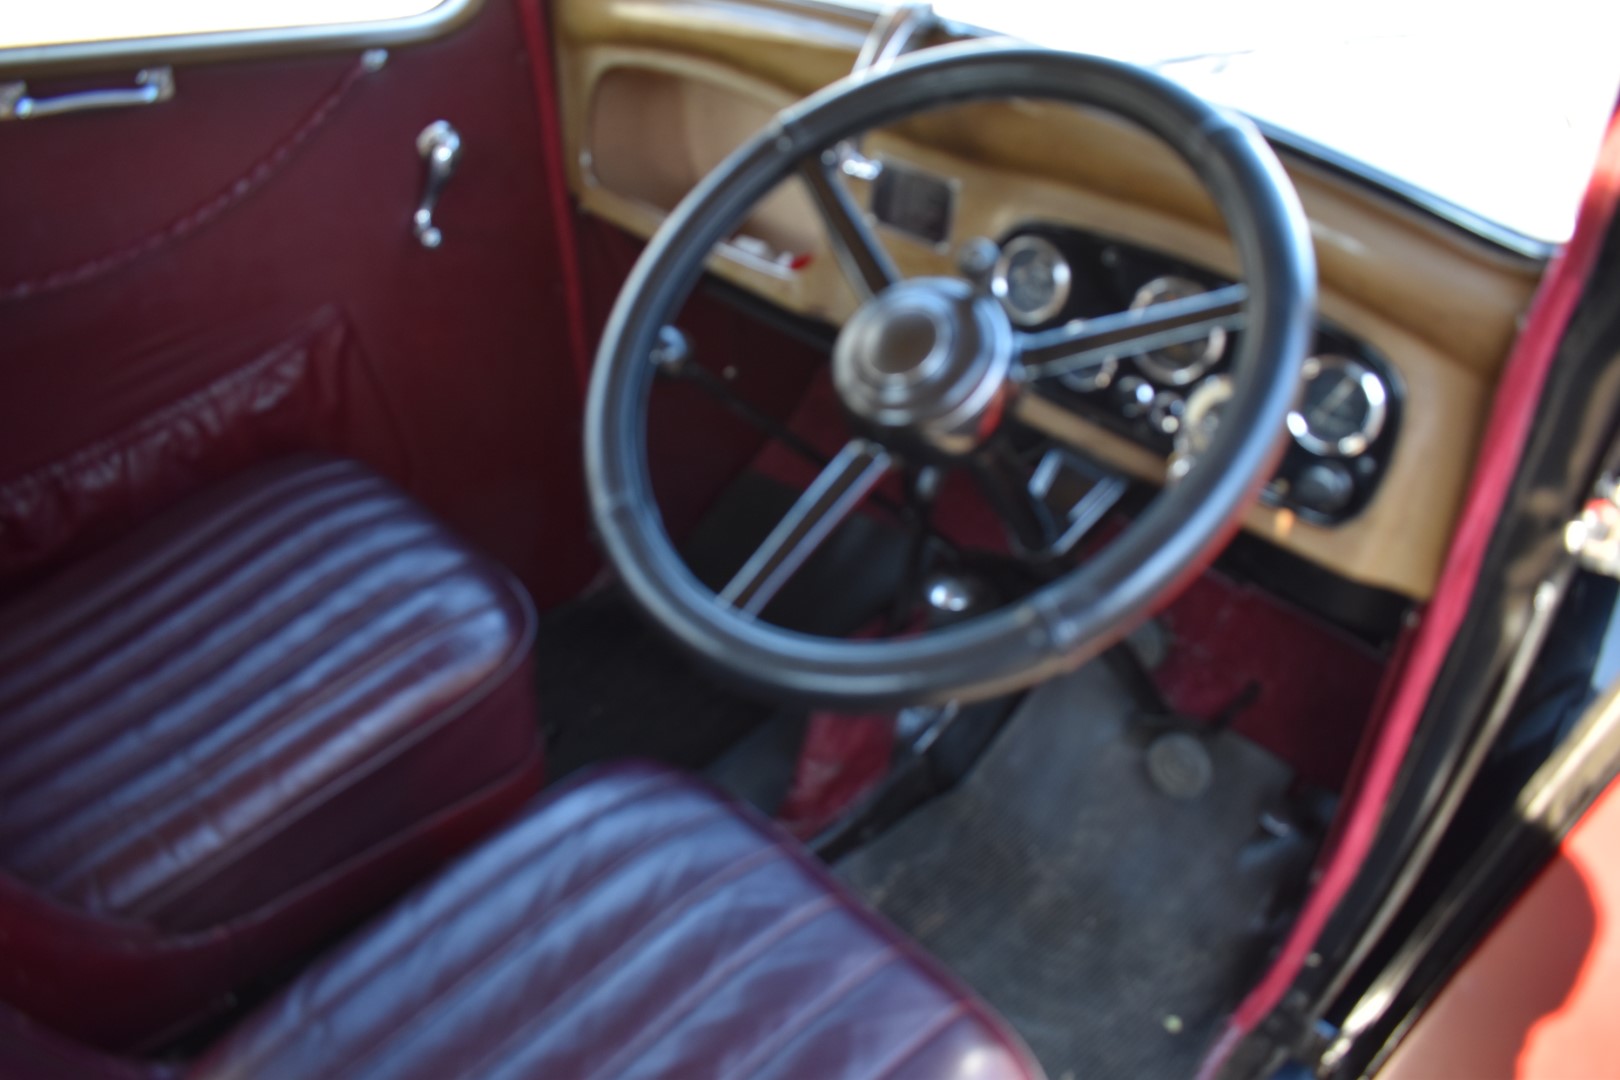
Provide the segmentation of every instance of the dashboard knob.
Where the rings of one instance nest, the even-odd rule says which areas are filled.
[[[1348,470],[1340,462],[1318,462],[1310,465],[1303,470],[1292,486],[1291,499],[1298,506],[1329,516],[1338,514],[1348,506],[1354,494],[1354,482]]]
[[[1174,436],[1180,429],[1186,406],[1184,399],[1179,394],[1169,391],[1162,391],[1153,399],[1149,412],[1149,421],[1156,430],[1165,436]]]
[[[1115,382],[1115,391],[1121,415],[1128,419],[1136,419],[1146,414],[1155,399],[1155,391],[1152,385],[1139,376],[1127,376]]]
[[[957,253],[958,272],[982,291],[988,292],[996,266],[1001,256],[1000,247],[992,240],[986,237],[977,237],[964,243]]]

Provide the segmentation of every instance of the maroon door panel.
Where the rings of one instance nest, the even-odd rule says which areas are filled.
[[[552,210],[544,138],[515,1],[491,0],[470,25],[443,41],[397,50],[374,72],[355,53],[176,67],[177,97],[151,108],[70,115],[0,126],[0,541],[0,589],[62,560],[213,476],[275,453],[307,447],[350,453],[392,476],[463,534],[517,571],[543,606],[571,595],[595,569],[585,527],[578,444],[580,390],[566,326],[564,255]],[[439,118],[460,130],[464,155],[437,208],[445,242],[431,252],[416,242],[409,225],[424,182],[415,135]],[[112,83],[128,72],[30,83],[40,93]],[[221,387],[279,386],[279,390],[235,395],[217,408]],[[285,361],[266,385],[263,368]]]
[[[679,542],[700,521],[713,502],[767,443],[767,435],[691,383],[661,379],[655,386],[648,409],[648,454],[655,493],[667,531]],[[735,308],[700,286],[673,321],[691,340],[694,361],[752,409],[785,425],[828,360],[825,352]],[[591,346],[598,342],[622,286],[645,246],[640,240],[599,219],[581,215],[578,229],[584,312]]]

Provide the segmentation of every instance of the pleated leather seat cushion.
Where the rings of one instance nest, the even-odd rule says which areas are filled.
[[[511,824],[345,942],[190,1065],[150,1064],[88,1051],[0,1008],[0,1074],[51,1080],[236,1080],[243,1078],[394,1080],[1037,1080],[1042,1074],[1023,1045],[988,1008],[846,891],[783,831],[690,779],[659,767],[629,764],[607,768],[547,792]]]
[[[210,1052],[187,1075],[198,1080],[254,1076],[409,1078],[703,1078],[835,1080],[1009,1080],[1040,1075],[1024,1047],[988,1009],[849,894],[787,834],[688,778],[656,766],[614,766],[542,797],[513,824],[329,956]]]
[[[0,872],[47,912],[145,930],[149,952],[207,951],[198,936],[228,937],[238,922],[257,941],[233,943],[237,952],[277,952],[313,939],[320,924],[340,925],[402,885],[407,863],[424,869],[454,846],[447,837],[421,837],[432,849],[414,860],[397,854],[414,833],[499,794],[508,808],[535,786],[539,763],[528,656],[534,624],[530,604],[511,576],[469,550],[389,483],[352,462],[302,456],[257,469],[170,512],[145,529],[0,610]],[[61,1023],[63,1006],[33,978],[0,980],[6,996]],[[301,903],[296,934],[277,941],[276,914]],[[388,883],[366,883],[382,850],[393,851]],[[310,890],[322,890],[331,910],[317,912]],[[249,977],[257,965],[248,956],[231,978]],[[105,1025],[87,1023],[97,1041],[108,1041]],[[126,1029],[109,1041],[140,1037]]]

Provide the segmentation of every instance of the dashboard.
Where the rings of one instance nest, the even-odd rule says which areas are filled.
[[[1319,327],[1278,472],[1244,522],[1245,531],[1348,582],[1422,601],[1433,595],[1502,364],[1543,265],[1443,221],[1365,182],[1278,147],[1311,224],[1319,272]],[[1238,264],[1217,212],[1184,164],[1144,133],[1105,115],[1043,102],[1011,100],[924,114],[867,135],[860,150],[882,170],[846,183],[904,275],[952,274],[961,245],[980,236],[998,241],[1002,259],[993,286],[1022,327],[1037,330],[1229,283]],[[557,0],[555,7],[565,164],[582,211],[644,238],[700,179],[781,109],[849,72],[872,26],[872,10],[799,0]],[[1024,395],[1020,420],[1140,482],[1170,482],[1220,411],[1222,387],[1237,338],[1229,334],[1144,356],[1121,355],[1080,372],[1051,393]],[[710,258],[711,273],[782,312],[837,326],[859,303],[839,271],[807,191],[785,183]]]
[[[1355,516],[1374,499],[1397,443],[1404,393],[1397,370],[1367,343],[1323,321],[1306,364],[1298,405],[1288,418],[1289,444],[1282,462],[1261,495],[1269,505],[1291,509],[1312,523],[1333,527]],[[1033,331],[1188,297],[1233,283],[1202,266],[1090,232],[1054,224],[1026,225],[1003,238],[990,288],[1018,327]],[[1229,368],[1242,333],[1216,329],[1203,339],[1137,354],[1108,355],[1058,377],[1055,402],[1169,459],[1171,477],[1184,470],[1207,443],[1231,390]]]

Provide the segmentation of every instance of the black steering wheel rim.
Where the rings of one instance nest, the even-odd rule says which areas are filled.
[[[860,708],[982,699],[1020,689],[1074,668],[1117,640],[1201,570],[1235,528],[1275,466],[1314,324],[1315,268],[1305,217],[1283,169],[1253,125],[1146,71],[1111,61],[1021,45],[977,42],[926,50],[877,75],[854,75],[786,110],[698,185],[667,219],[634,268],[612,311],[597,358],[586,407],[585,458],[592,509],[602,544],[633,600],[693,654],[753,688],[800,701]],[[665,531],[653,497],[647,459],[645,418],[659,332],[693,289],[714,246],[806,156],[924,109],[1004,97],[1044,98],[1099,108],[1133,122],[1165,142],[1198,176],[1225,219],[1250,289],[1244,335],[1232,367],[1236,391],[1198,468],[1164,492],[1111,544],[1086,564],[1013,605],[948,628],[907,639],[854,641],[820,638],[775,627],[724,605],[689,571]]]

